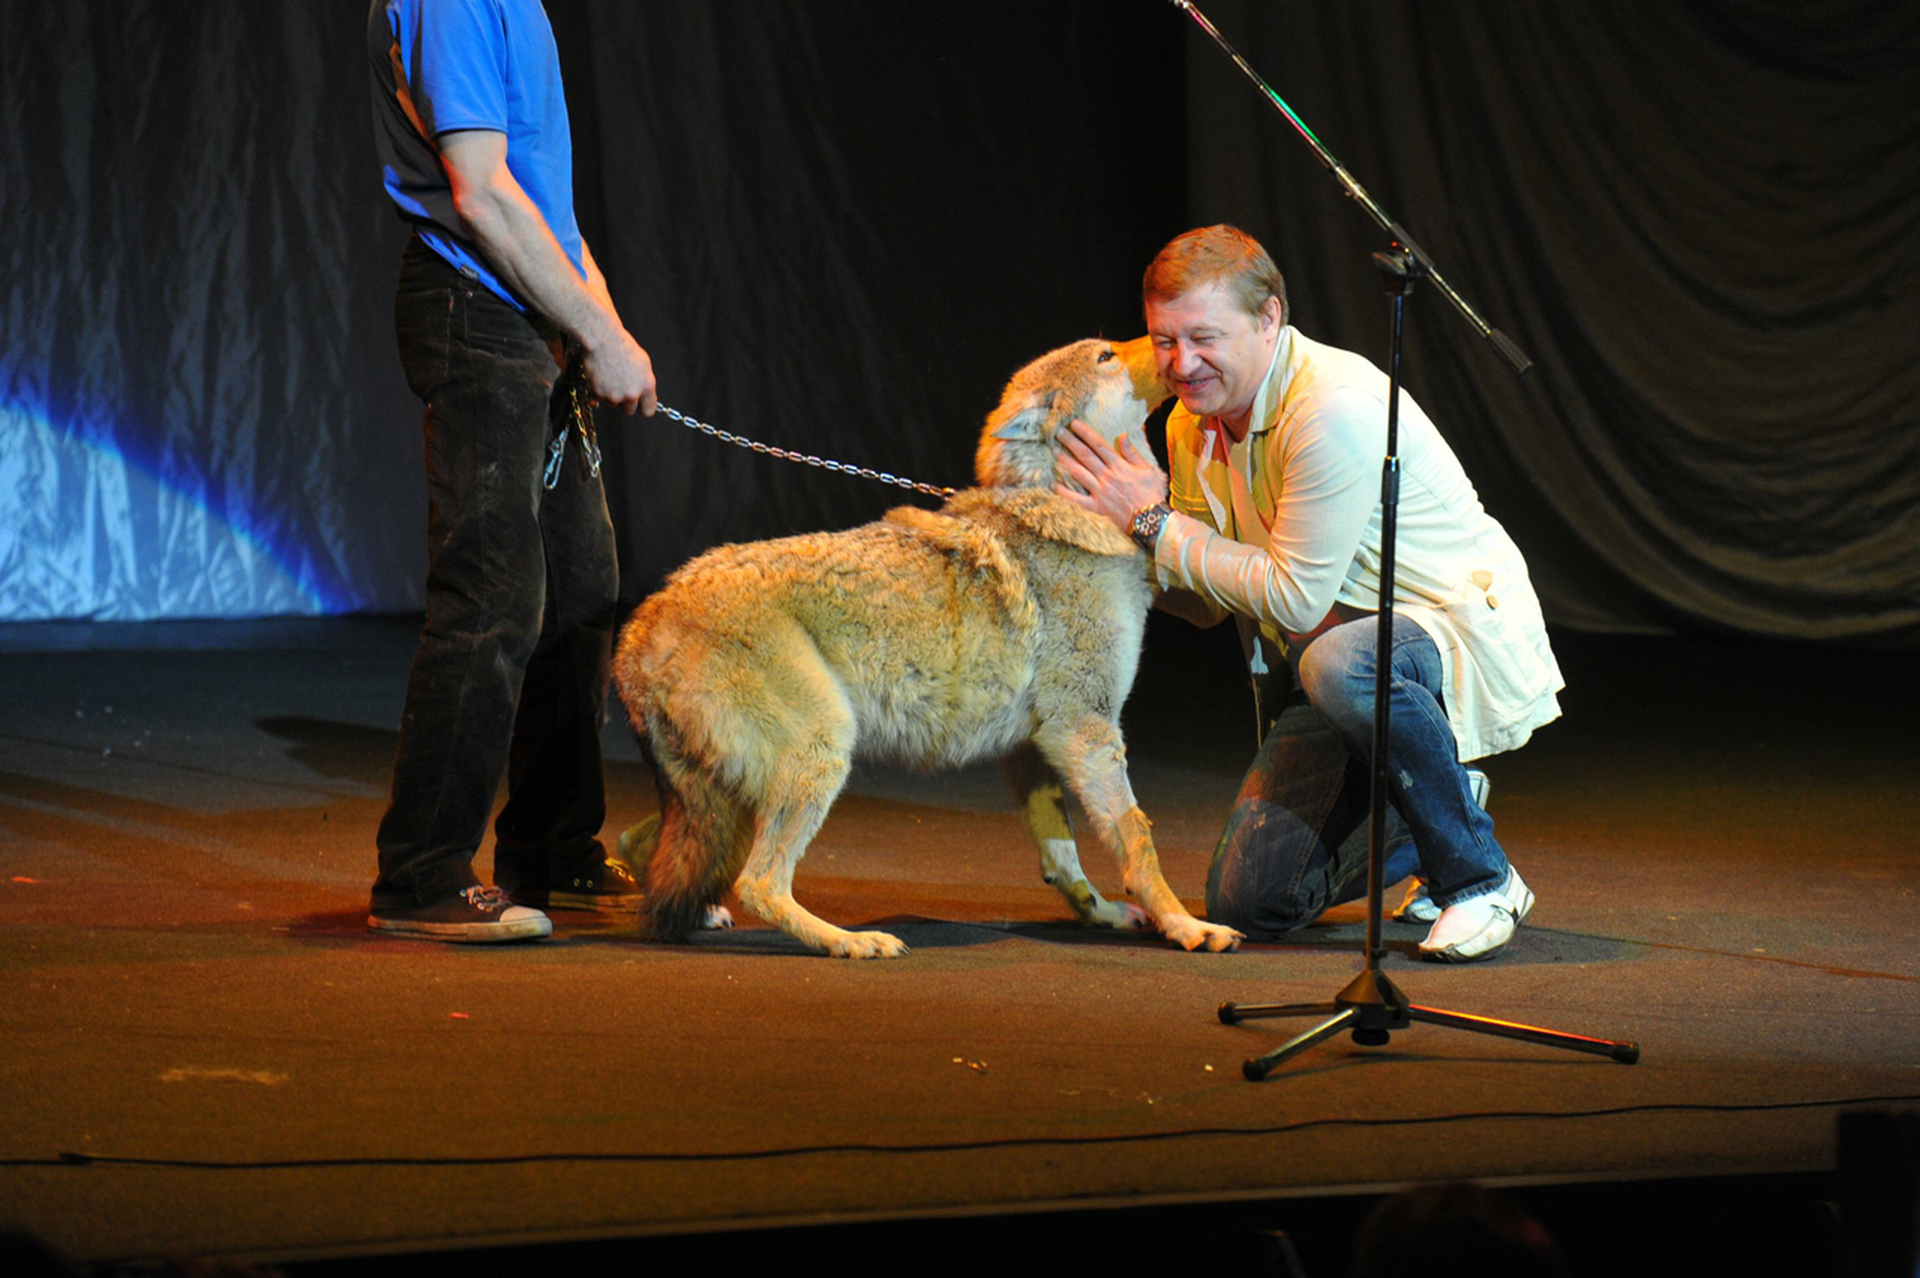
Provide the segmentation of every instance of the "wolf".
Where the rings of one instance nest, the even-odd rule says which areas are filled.
[[[796,868],[859,757],[937,768],[998,757],[1039,851],[1042,873],[1088,926],[1153,927],[1187,950],[1231,951],[1244,934],[1191,916],[1163,878],[1146,818],[1129,784],[1118,714],[1136,674],[1152,590],[1145,553],[1111,522],[1076,508],[1056,493],[1058,437],[1076,418],[1146,454],[1144,420],[1167,395],[1145,337],[1125,344],[1087,338],[1047,354],[1015,373],[983,429],[976,456],[977,487],[956,493],[937,511],[905,506],[852,530],[717,547],[686,564],[638,608],[622,632],[613,662],[616,688],[656,770],[662,815],[652,846],[630,851],[644,885],[643,930],[677,941],[704,922],[731,885],[743,909],[819,951],[843,958],[902,957],[909,947],[885,931],[848,932],[806,911],[791,893]],[[1105,900],[1083,874],[1064,803],[1062,777],[1121,866],[1126,889],[1144,909]]]

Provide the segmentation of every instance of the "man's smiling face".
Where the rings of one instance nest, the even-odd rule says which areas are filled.
[[[1235,435],[1244,434],[1254,398],[1267,371],[1279,332],[1280,301],[1271,297],[1260,315],[1249,314],[1224,280],[1213,280],[1172,298],[1149,298],[1145,304],[1145,318],[1160,372],[1187,410],[1199,416],[1217,416]]]

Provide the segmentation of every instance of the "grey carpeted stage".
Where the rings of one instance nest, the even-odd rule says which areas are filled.
[[[1689,1204],[1703,1236],[1755,1235],[1777,1257],[1796,1208],[1831,1197],[1839,1112],[1920,1098],[1920,842],[1913,813],[1920,749],[1901,655],[1560,634],[1566,716],[1518,754],[1490,761],[1498,833],[1540,898],[1531,922],[1494,962],[1457,969],[1416,963],[1417,929],[1388,924],[1389,972],[1416,1002],[1641,1043],[1638,1066],[1418,1025],[1375,1050],[1336,1038],[1252,1085],[1239,1066],[1304,1023],[1219,1024],[1221,1001],[1327,999],[1358,969],[1359,906],[1290,941],[1216,957],[1077,928],[1048,887],[991,767],[946,775],[860,772],[802,866],[798,895],[830,920],[896,929],[914,949],[902,962],[831,962],[755,925],[671,948],[637,941],[632,922],[560,912],[550,942],[474,949],[372,938],[362,924],[412,635],[409,621],[0,627],[0,1026],[0,1224],[8,1217],[89,1262],[177,1253],[263,1257],[316,1272],[395,1253],[564,1245],[577,1272],[675,1254],[744,1258],[813,1241],[924,1272],[966,1261],[1023,1212],[1031,1247],[1128,1273],[1164,1255],[1221,1256],[1266,1228],[1296,1235],[1315,1278],[1343,1272],[1337,1240],[1372,1194],[1415,1180],[1478,1177],[1547,1205],[1580,1186],[1650,1186],[1599,1230],[1567,1219],[1568,1242],[1653,1258],[1667,1204]],[[1253,743],[1227,632],[1194,633],[1157,617],[1126,725],[1135,782],[1174,886],[1198,908],[1211,844]],[[617,712],[608,732],[614,830],[651,811],[651,784]],[[1103,890],[1118,879],[1104,851],[1082,848]]]

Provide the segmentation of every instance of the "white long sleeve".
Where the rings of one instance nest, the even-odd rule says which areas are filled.
[[[1185,587],[1227,611],[1258,620],[1280,634],[1310,631],[1323,620],[1336,602],[1378,508],[1380,460],[1385,449],[1380,403],[1362,392],[1344,392],[1321,399],[1311,413],[1284,432],[1262,432],[1236,447],[1271,450],[1246,480],[1240,467],[1231,468],[1239,482],[1261,483],[1264,476],[1284,476],[1284,484],[1271,494],[1272,520],[1265,528],[1244,519],[1222,520],[1247,539],[1226,537],[1191,512],[1194,498],[1183,492],[1155,550],[1164,585]],[[1249,502],[1233,501],[1233,506],[1251,514]]]

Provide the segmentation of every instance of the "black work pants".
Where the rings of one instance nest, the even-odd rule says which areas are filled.
[[[559,371],[553,333],[444,261],[416,237],[408,248],[396,297],[396,329],[408,382],[423,401],[429,510],[426,618],[409,679],[389,807],[379,827],[374,909],[430,904],[478,883],[473,864],[503,773],[509,796],[496,824],[495,881],[505,889],[539,889],[605,857],[597,836],[605,815],[600,740],[618,588],[613,532],[601,482],[587,470],[578,437],[571,439],[554,489],[542,485],[551,436],[549,404]]]

